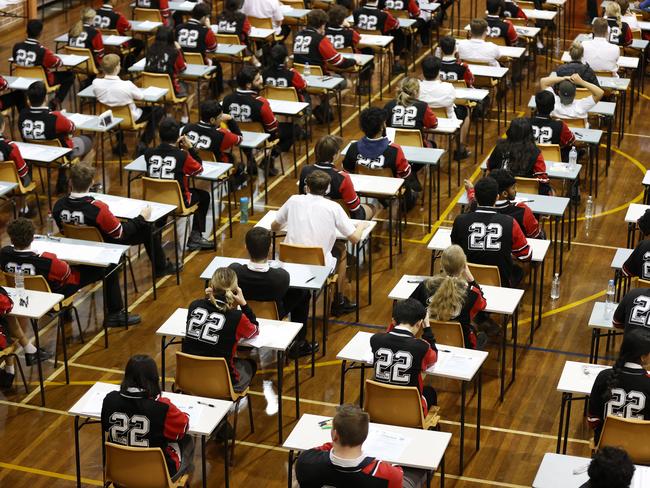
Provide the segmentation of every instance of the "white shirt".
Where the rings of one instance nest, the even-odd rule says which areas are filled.
[[[465,61],[469,61],[473,60],[489,62],[489,66],[499,66],[498,59],[500,55],[498,46],[494,43],[488,42],[481,39],[465,39],[458,42],[458,53],[460,58]]]
[[[588,111],[596,105],[595,99],[591,96],[581,99],[576,99],[569,105],[565,105],[561,104],[559,96],[556,95],[551,87],[546,89],[555,95],[555,106],[550,116],[562,119],[571,118],[575,118],[588,119]]]
[[[456,98],[456,94],[454,86],[448,82],[444,82],[438,79],[433,81],[421,80],[420,83],[420,89],[419,100],[426,102],[431,108],[447,108],[447,118],[456,119],[454,108],[454,102]]]
[[[347,237],[355,233],[356,227],[339,204],[324,197],[308,194],[291,196],[278,211],[275,217],[275,221],[284,226],[286,223],[287,233],[285,239],[286,243],[310,246],[318,246],[323,249],[326,265],[333,270],[337,263],[331,252],[337,237],[336,231]]]
[[[617,61],[620,55],[620,50],[619,46],[610,43],[606,38],[596,37],[596,38],[582,42],[584,52],[582,61],[589,64],[594,71],[610,71],[615,74],[618,69]]]
[[[142,90],[130,81],[120,79],[119,76],[106,75],[104,78],[96,78],[92,83],[94,93],[98,101],[109,107],[120,107],[128,105],[131,111],[134,121],[138,121],[143,111],[135,105],[134,100],[142,100],[144,97]]]
[[[284,19],[281,9],[281,4],[279,0],[245,0],[241,10],[246,16],[250,16],[258,18],[270,18],[276,34],[280,34],[282,22]]]

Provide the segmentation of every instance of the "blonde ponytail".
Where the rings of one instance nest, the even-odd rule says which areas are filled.
[[[69,32],[69,37],[71,38],[75,38],[79,36],[83,30],[83,23],[81,20],[74,23]]]
[[[83,30],[83,24],[85,23],[93,25],[95,16],[96,16],[96,12],[93,8],[85,7],[81,12],[81,20],[75,23],[72,27],[69,32],[69,37],[78,37]]]
[[[619,4],[615,2],[611,1],[607,3],[605,11],[606,17],[615,17],[618,27],[622,29],[622,23],[621,8]]]
[[[209,300],[221,313],[235,308],[235,291],[238,286],[237,275],[232,269],[225,267],[217,268],[213,274],[209,285],[212,291],[206,295]]]
[[[448,321],[459,315],[463,306],[466,294],[466,282],[459,278],[446,275],[440,275],[431,279],[427,286],[432,287],[429,289],[435,289],[434,293],[429,300],[428,308],[430,318],[434,320],[444,321]]]
[[[396,100],[398,105],[405,106],[410,106],[418,99],[419,95],[419,91],[420,87],[419,82],[416,78],[406,77],[401,82],[399,86],[399,90],[396,96]]]

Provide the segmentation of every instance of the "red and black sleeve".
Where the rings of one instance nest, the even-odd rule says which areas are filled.
[[[620,329],[624,328],[625,324],[625,317],[627,306],[627,301],[628,303],[627,297],[624,297],[618,305],[613,314],[612,318],[612,322],[614,327]]]
[[[159,9],[161,13],[161,17],[163,18],[163,22],[166,26],[168,23],[168,17],[170,17],[171,13],[169,8],[169,4],[168,0],[159,0]]]
[[[62,285],[69,284],[79,284],[79,277],[78,272],[73,271],[65,261],[58,259],[56,255],[52,253],[45,252],[40,255],[42,257],[50,260],[50,266],[49,273],[46,280]]]
[[[75,126],[73,122],[58,111],[56,111],[51,113],[56,116],[55,130],[57,134],[62,134],[66,135],[71,133],[75,131]]]
[[[438,120],[435,114],[428,105],[427,105],[425,110],[423,124],[424,128],[436,128],[438,124]]]
[[[533,167],[533,176],[539,181],[546,184],[549,180],[547,173],[545,161],[543,155],[540,150]]]
[[[375,461],[365,466],[362,470],[362,472],[374,478],[382,479],[387,481],[387,485],[381,485],[387,488],[401,488],[403,485],[403,469],[399,466],[395,466],[379,460],[375,460]]]
[[[163,434],[165,438],[171,441],[178,441],[184,437],[189,427],[189,416],[173,404],[170,399],[163,397],[158,397],[157,401],[168,405],[169,407],[167,411],[164,423],[164,429]]]
[[[355,50],[356,49],[360,41],[360,35],[356,30],[352,29],[350,29],[352,32],[352,46]]]
[[[306,81],[300,73],[293,68],[290,70],[293,75],[291,85],[298,91],[302,91],[306,89],[307,85]]]
[[[1,75],[0,77],[0,91],[6,89],[8,85],[8,83]]]
[[[249,339],[258,335],[259,329],[257,320],[252,310],[247,304],[241,307],[243,313],[242,314],[236,330],[236,343],[242,339]]]
[[[48,69],[53,69],[59,67],[62,63],[61,59],[50,50],[46,48],[44,48],[43,66]]]
[[[96,221],[101,231],[105,234],[110,236],[115,239],[121,239],[123,232],[122,224],[111,212],[106,204],[96,199],[93,203],[99,210],[96,219]]]
[[[527,238],[538,238],[540,231],[539,223],[532,211],[525,203],[522,202],[516,206],[518,206],[524,210],[523,219],[524,232]]]
[[[174,74],[177,75],[182,72],[186,70],[187,66],[185,61],[181,50],[178,50],[177,53],[176,59],[174,65]]]
[[[513,219],[512,232],[512,255],[520,261],[530,261],[532,257],[532,250],[529,245],[526,238],[519,225],[517,221]]]
[[[473,75],[467,63],[460,63],[465,67],[464,78],[465,82],[468,88],[469,87],[473,87],[474,82],[475,80]]]
[[[219,131],[222,132],[223,136],[220,147],[220,151],[226,151],[235,146],[241,144],[243,137],[240,135],[235,134],[229,130],[220,127]]]
[[[396,159],[395,165],[396,163],[396,170],[397,176],[404,179],[408,177],[411,173],[411,166],[405,157],[401,147],[393,144],[390,145],[394,146],[397,150]]]
[[[91,43],[94,56],[96,62],[100,62],[103,58],[104,54],[104,46],[102,36],[100,30],[95,30],[95,34],[92,39]]]
[[[207,52],[214,52],[217,48],[217,41],[216,36],[212,30],[209,28],[206,32],[205,43]]]
[[[129,21],[123,14],[119,13],[119,16],[116,25],[116,29],[120,35],[124,35],[127,30],[131,29],[131,24]]]
[[[319,52],[324,62],[338,67],[344,69],[353,66],[356,62],[353,60],[344,58],[334,47],[328,37],[323,37],[319,45]]]
[[[351,213],[356,211],[360,208],[361,204],[360,199],[357,194],[349,174],[346,172],[339,172],[343,177],[341,184],[339,188],[339,192],[345,203],[347,207]]]
[[[629,46],[633,41],[633,35],[631,30],[628,24],[626,23],[622,23],[624,35],[623,44],[625,46]]]
[[[399,22],[394,16],[389,13],[385,11],[383,12],[386,14],[386,18],[384,24],[383,34],[387,34],[399,28]]]
[[[524,19],[526,19],[527,21],[528,18],[524,11],[518,6],[517,9],[517,18]]]
[[[267,99],[261,98],[263,97],[258,97],[258,100],[262,101],[262,105],[260,109],[260,115],[265,129],[267,133],[275,134],[278,129],[278,122],[273,112]]]
[[[505,22],[507,23],[508,27],[507,34],[507,38],[509,45],[513,45],[517,42],[518,38],[518,35],[515,29],[513,23],[507,20]]]
[[[420,14],[420,8],[416,0],[409,0],[408,7],[408,11],[411,17],[413,18],[417,18]]]
[[[24,178],[29,173],[29,168],[27,164],[24,160],[22,156],[18,147],[14,144],[10,142],[11,151],[9,157],[14,163],[16,167],[19,177]]]
[[[246,43],[250,34],[251,30],[251,25],[247,17],[244,21],[242,28],[241,41],[244,43]]]
[[[186,157],[183,163],[183,172],[185,176],[193,176],[199,174],[203,171],[203,167],[200,161],[196,160],[189,152],[186,152]]]
[[[565,147],[571,144],[575,141],[575,135],[564,121],[560,121],[562,122],[562,127],[560,135],[560,146]]]
[[[477,314],[485,309],[487,302],[479,285],[475,282],[470,284],[470,294],[472,297],[473,303],[470,309],[469,313],[470,319],[474,319]]]

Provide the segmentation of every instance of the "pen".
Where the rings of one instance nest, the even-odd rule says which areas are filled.
[[[531,199],[527,200],[521,200],[518,202],[523,203],[531,203],[535,201]]]
[[[418,284],[422,282],[422,280],[407,280],[407,283],[411,283],[414,284],[418,283]]]
[[[437,350],[439,351],[449,353],[453,352],[451,350],[439,349]]]
[[[315,279],[315,277],[313,276],[307,280],[306,279],[306,283],[308,283]]]
[[[197,401],[197,404],[203,405],[211,407],[213,407],[214,409],[215,405],[213,404],[211,404],[200,401]]]

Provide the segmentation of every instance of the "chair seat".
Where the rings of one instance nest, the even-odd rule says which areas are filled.
[[[198,210],[198,204],[196,204],[189,207],[186,207],[184,204],[182,209],[179,209],[181,213],[177,213],[177,216],[184,217],[188,216],[194,213]]]

